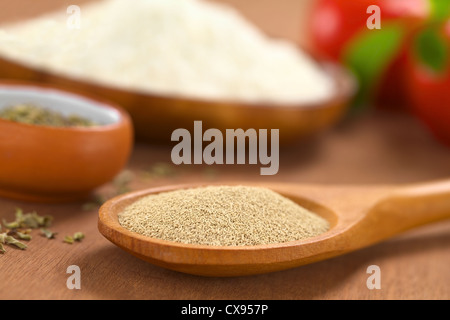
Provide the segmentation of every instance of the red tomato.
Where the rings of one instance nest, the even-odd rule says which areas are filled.
[[[442,28],[437,30],[438,34],[443,38],[442,46],[446,53],[440,55],[446,58],[444,67],[438,69],[432,68],[424,61],[420,57],[415,46],[414,42],[408,47],[407,66],[405,76],[405,81],[409,94],[409,96],[413,109],[418,116],[429,128],[434,135],[446,144],[450,146],[450,55],[450,21]],[[434,59],[436,56],[433,51]]]
[[[381,19],[382,23],[394,19],[399,19],[422,20],[427,18],[430,10],[428,0],[317,0],[313,8],[310,20],[310,28],[312,44],[319,54],[339,60],[346,45],[352,38],[357,33],[366,27],[367,19],[371,16],[367,12],[367,8],[372,5],[376,5],[380,7],[381,11]]]
[[[367,16],[365,14],[367,7],[373,2],[369,0],[352,1],[318,0],[315,4],[312,14],[310,24],[311,39],[315,50],[322,55],[336,60],[340,60],[343,49],[345,45],[366,23]]]
[[[367,20],[371,14],[367,12],[367,8],[372,5],[380,6],[381,16],[381,25],[396,20],[401,21],[409,29],[413,30],[420,22],[425,20],[430,14],[430,7],[429,0],[317,0],[313,8],[309,23],[312,49],[319,55],[338,61],[343,61],[343,53],[348,45],[356,35],[367,30]],[[403,45],[398,54],[390,62],[388,68],[380,77],[380,81],[375,89],[375,103],[379,106],[404,106],[406,101],[402,78],[404,73],[403,69],[405,64],[406,54]]]

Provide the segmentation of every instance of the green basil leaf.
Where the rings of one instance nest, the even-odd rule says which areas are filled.
[[[438,27],[433,26],[429,26],[429,27],[420,32],[417,36],[414,43],[414,48],[416,56],[420,62],[430,69],[436,73],[440,73],[446,68],[449,51],[446,41],[443,35],[440,34]]]
[[[384,23],[381,29],[365,29],[358,34],[353,39],[347,46],[343,53],[343,61],[355,74],[359,82],[359,91],[354,102],[354,106],[360,108],[368,105],[373,96],[377,86],[382,76],[386,71],[388,67],[398,54],[404,38],[405,30],[401,24],[393,22],[392,24]]]
[[[431,17],[433,20],[440,21],[447,20],[450,16],[450,1],[448,0],[430,0],[431,12]]]

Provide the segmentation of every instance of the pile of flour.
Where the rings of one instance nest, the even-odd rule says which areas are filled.
[[[333,81],[316,62],[288,41],[269,38],[230,7],[198,0],[103,0],[80,6],[80,29],[69,29],[67,22],[71,17],[65,10],[4,28],[0,33],[0,56],[29,65],[60,74],[112,86],[159,94],[195,98],[247,102],[273,102],[283,104],[313,103],[325,100],[333,95],[335,89]]]

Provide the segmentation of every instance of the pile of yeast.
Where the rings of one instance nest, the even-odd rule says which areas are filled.
[[[63,10],[22,23],[5,27],[0,32],[0,56],[34,67],[76,78],[116,87],[160,94],[193,98],[248,102],[271,102],[286,104],[316,103],[331,98],[335,89],[333,80],[311,58],[287,41],[270,39],[235,11],[227,6],[195,0],[105,0],[80,6],[80,29],[68,28],[75,17],[68,14]]]
[[[207,186],[209,187],[175,190],[147,196],[140,199],[125,208],[118,216],[119,222],[123,227],[131,231],[148,237],[189,244],[224,246],[246,246],[281,243],[309,238],[319,235],[327,231],[330,226],[327,220],[301,206],[289,199],[267,188],[244,186]]]

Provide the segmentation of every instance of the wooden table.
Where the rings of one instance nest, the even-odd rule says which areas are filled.
[[[0,218],[12,219],[16,207],[54,216],[53,230],[59,232],[57,239],[47,240],[34,231],[27,251],[16,250],[7,246],[8,252],[0,257],[0,299],[450,299],[450,220],[420,228],[374,246],[333,259],[276,273],[236,278],[206,278],[177,273],[148,264],[123,251],[105,239],[97,230],[97,210],[82,210],[83,203],[52,205],[25,203],[0,198]],[[174,176],[149,177],[143,173],[157,163],[170,163],[170,146],[156,146],[140,143],[136,145],[128,166],[134,175],[130,187],[134,189],[194,181],[227,181],[239,178],[255,181],[280,181],[325,184],[367,184],[410,183],[444,178],[450,175],[450,150],[436,142],[414,118],[405,114],[378,111],[344,122],[323,135],[283,150],[280,156],[280,171],[275,177],[259,176],[259,166],[215,166],[212,171],[203,166],[176,167]],[[379,265],[381,272],[381,290],[369,290],[366,285],[367,269],[371,265]],[[65,284],[69,276],[66,272],[69,265],[78,265],[81,271],[81,290],[69,290]],[[243,9],[250,17],[264,17],[270,1],[263,1],[257,8],[250,0]],[[0,0],[0,21],[18,11],[16,6],[26,2]],[[62,242],[63,236],[82,230],[87,236],[82,242],[71,245]],[[111,194],[114,190],[113,184],[99,188],[98,193]],[[53,1],[39,1],[39,9],[51,7]],[[297,2],[285,0],[287,13]],[[37,12],[28,6],[21,14],[27,15]],[[296,39],[292,30],[286,31],[286,36]],[[272,22],[274,33],[277,25]],[[71,5],[83,1],[71,1]]]

